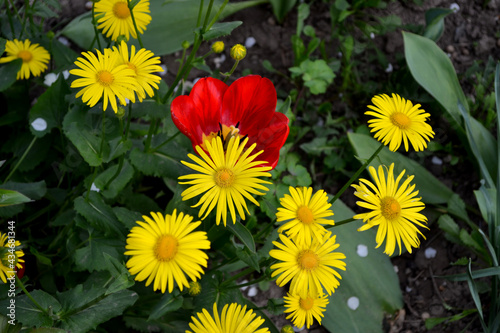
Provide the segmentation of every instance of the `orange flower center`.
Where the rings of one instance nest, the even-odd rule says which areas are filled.
[[[104,86],[108,86],[112,84],[114,80],[114,78],[113,74],[108,71],[104,70],[97,73],[97,82]]]
[[[114,16],[120,19],[126,19],[131,16],[130,13],[130,11],[126,2],[118,2],[114,4],[113,9]]]
[[[158,240],[154,248],[154,252],[156,257],[159,261],[168,261],[172,260],[175,256],[177,252],[178,248],[178,243],[177,238],[171,235],[162,235]]]
[[[313,223],[314,221],[314,217],[312,212],[308,207],[304,205],[299,208],[297,212],[297,218],[303,223],[308,225]]]
[[[26,50],[20,50],[22,51],[18,52],[17,56],[22,59],[24,63],[30,62],[32,60],[33,56],[31,52]]]
[[[230,170],[226,168],[222,168],[217,171],[214,177],[215,178],[215,182],[219,187],[226,188],[230,187],[233,183],[235,178],[233,172]]]
[[[393,220],[397,219],[400,215],[401,211],[401,209],[400,205],[398,201],[391,197],[386,197],[382,199],[380,204],[381,208],[381,214],[388,220]]]
[[[207,140],[211,143],[213,139],[219,136],[221,139],[225,150],[227,148],[227,144],[228,144],[231,137],[235,136],[239,136],[240,140],[243,136],[239,133],[239,128],[238,130],[239,123],[235,126],[233,125],[229,126],[222,124],[219,123],[220,130],[217,132],[211,132],[207,135],[203,133],[202,136],[202,140],[203,144],[201,146],[204,150],[208,150],[205,144],[205,140]]]
[[[314,299],[313,299],[309,296],[305,299],[301,298],[299,302],[300,307],[305,310],[307,311],[313,308],[314,304]]]
[[[410,127],[411,123],[411,119],[405,114],[400,112],[396,112],[390,116],[390,119],[393,124],[401,129],[406,129]]]
[[[305,250],[300,253],[299,252],[298,260],[298,264],[302,269],[307,270],[312,270],[319,266],[319,258],[317,254],[310,250]]]

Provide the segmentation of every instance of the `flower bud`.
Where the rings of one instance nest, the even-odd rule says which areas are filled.
[[[189,295],[194,296],[196,296],[200,294],[201,292],[201,285],[200,283],[196,281],[193,281],[189,283],[189,289],[188,291]]]
[[[231,48],[230,55],[233,59],[239,61],[245,58],[246,54],[246,49],[243,45],[239,44],[236,44]]]
[[[119,106],[117,110],[116,115],[119,119],[123,118],[125,114],[125,109],[121,106]]]
[[[225,47],[224,42],[220,41],[216,41],[218,42],[213,43],[211,48],[214,53],[219,53],[223,52]]]
[[[280,332],[281,333],[295,333],[292,326],[290,325],[285,325],[287,326],[283,326]]]
[[[191,46],[190,45],[189,41],[186,40],[182,42],[182,47],[183,49],[187,49]]]

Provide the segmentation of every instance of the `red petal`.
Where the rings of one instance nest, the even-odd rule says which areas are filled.
[[[242,135],[248,135],[249,137],[256,136],[263,127],[267,127],[272,118],[276,108],[277,96],[274,86],[270,80],[256,75],[251,75],[239,79],[232,83],[224,96],[222,107],[222,123],[228,126],[235,125],[240,122],[239,130]]]
[[[192,141],[193,147],[202,143],[202,133],[208,135],[211,131],[215,132],[219,131],[220,111],[223,97],[228,87],[225,83],[220,80],[208,77],[198,80],[193,87],[189,96],[179,96],[172,101],[171,108],[171,112],[173,121],[180,131],[188,137]]]
[[[266,128],[262,128],[257,137],[253,141],[257,143],[255,151],[265,150],[258,158],[260,160],[265,160],[269,162],[270,166],[274,169],[278,163],[279,157],[279,151],[286,141],[289,133],[288,119],[283,113],[276,112]]]

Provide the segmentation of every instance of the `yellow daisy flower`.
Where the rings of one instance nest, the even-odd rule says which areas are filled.
[[[330,296],[340,284],[338,280],[342,278],[335,269],[345,270],[346,263],[341,260],[346,258],[344,254],[333,251],[339,247],[335,242],[337,236],[331,236],[331,232],[327,232],[322,238],[321,241],[311,238],[302,243],[296,243],[282,234],[278,235],[282,243],[276,241],[272,243],[279,249],[274,249],[269,252],[270,256],[280,261],[270,267],[273,270],[272,277],[278,276],[276,283],[281,287],[291,281],[290,294],[296,294],[303,298],[307,298],[307,294],[314,295],[322,294],[325,290]]]
[[[232,136],[227,145],[227,151],[225,151],[223,142],[220,137],[204,141],[208,154],[198,145],[196,149],[201,158],[192,154],[187,155],[197,164],[180,161],[186,166],[200,173],[192,174],[179,177],[180,180],[189,179],[189,181],[179,183],[193,185],[181,193],[182,200],[187,200],[199,195],[205,193],[193,207],[201,206],[199,213],[199,218],[204,214],[203,219],[217,206],[217,215],[216,224],[220,224],[221,217],[226,227],[227,211],[228,207],[233,221],[236,222],[235,205],[241,219],[245,219],[244,207],[249,215],[245,197],[259,207],[259,203],[250,194],[262,195],[266,194],[257,190],[267,191],[268,188],[260,184],[271,184],[270,182],[259,179],[258,177],[271,177],[270,173],[264,172],[271,170],[271,166],[260,166],[268,162],[262,161],[254,161],[263,151],[250,155],[255,147],[255,143],[243,152],[248,139],[248,137],[240,143],[240,138]]]
[[[82,96],[82,100],[91,107],[95,106],[98,101],[103,97],[103,110],[106,110],[109,102],[116,114],[117,110],[116,97],[122,105],[126,105],[125,98],[133,100],[136,86],[135,72],[126,65],[116,65],[119,59],[119,54],[106,48],[103,54],[97,49],[97,57],[91,52],[83,52],[82,54],[86,59],[79,57],[74,64],[80,68],[68,71],[73,75],[83,77],[72,81],[71,88],[83,88],[76,94],[76,98]]]
[[[207,238],[206,232],[194,231],[202,222],[192,222],[193,216],[178,213],[174,210],[173,214],[164,216],[160,213],[151,213],[152,219],[147,216],[143,216],[144,221],[136,221],[139,225],[132,228],[128,236],[125,255],[131,256],[126,265],[132,275],[138,274],[134,279],[141,282],[147,278],[146,287],[154,281],[154,290],[160,289],[163,294],[168,289],[169,294],[173,291],[175,283],[181,290],[190,287],[186,275],[193,281],[199,279],[204,270],[200,266],[207,267],[207,255],[203,250],[210,249],[210,242]]]
[[[375,184],[365,179],[360,179],[360,185],[352,185],[356,190],[354,194],[364,201],[357,201],[358,206],[369,209],[370,212],[355,215],[354,219],[362,219],[366,224],[359,228],[359,232],[369,229],[374,226],[379,226],[376,237],[377,249],[386,238],[386,246],[384,252],[389,255],[393,255],[397,242],[401,255],[401,241],[411,254],[413,247],[417,248],[421,244],[417,234],[424,235],[418,230],[417,226],[423,227],[428,229],[422,222],[426,223],[427,219],[424,215],[417,213],[425,208],[425,204],[419,200],[422,198],[416,198],[418,191],[414,191],[415,185],[410,186],[410,182],[413,180],[414,176],[409,177],[399,186],[405,171],[404,169],[395,180],[394,175],[394,163],[392,163],[389,168],[386,179],[383,166],[378,166],[378,175],[374,167],[370,167],[369,171],[374,180]]]
[[[48,51],[38,44],[31,44],[31,41],[27,39],[23,41],[19,41],[15,39],[12,41],[6,41],[5,49],[7,56],[0,59],[0,63],[6,63],[20,58],[23,62],[21,68],[17,74],[17,79],[28,79],[31,73],[34,77],[38,76],[47,69],[47,65],[50,59],[50,55]]]
[[[158,89],[158,84],[161,80],[160,76],[152,74],[152,73],[165,71],[157,64],[161,64],[160,57],[154,57],[154,53],[143,48],[136,53],[135,45],[131,46],[130,54],[126,43],[123,40],[117,50],[114,46],[114,51],[119,53],[119,59],[116,65],[124,64],[126,65],[135,72],[135,77],[137,84],[137,95],[140,102],[146,97],[146,92],[149,97],[151,97],[155,94],[151,86]]]
[[[125,40],[129,40],[130,34],[133,38],[137,38],[136,32],[127,0],[101,0],[93,5],[95,5],[94,10],[99,29],[103,29],[103,34],[115,41],[121,35],[125,36]],[[143,34],[151,20],[149,7],[150,3],[148,0],[140,0],[133,9],[133,14],[139,33]]]
[[[23,267],[21,263],[26,262],[20,257],[24,257],[24,253],[21,249],[17,249],[22,245],[18,240],[15,241],[8,239],[8,234],[0,232],[0,279],[4,282],[2,283],[7,283],[7,279],[10,279],[15,276],[15,267],[22,269]],[[13,242],[15,248],[10,247]]]
[[[385,145],[389,145],[390,151],[396,151],[400,146],[403,140],[405,149],[407,152],[409,148],[408,140],[416,151],[423,151],[427,146],[427,141],[434,137],[434,133],[430,125],[425,122],[431,115],[420,109],[420,104],[413,105],[411,101],[405,99],[396,94],[392,94],[392,98],[385,94],[381,94],[371,98],[374,105],[367,105],[372,111],[365,112],[366,115],[374,116],[375,118],[368,121],[371,132],[376,132],[374,137]]]
[[[283,207],[278,208],[278,212],[276,214],[277,222],[288,221],[281,226],[278,230],[280,233],[286,230],[286,234],[291,238],[295,239],[299,242],[303,242],[311,237],[314,237],[319,240],[327,232],[323,225],[333,225],[335,221],[324,218],[335,214],[329,209],[331,205],[328,201],[327,194],[322,190],[317,191],[313,196],[312,193],[313,189],[305,187],[299,188],[289,187],[290,195],[286,194],[280,199],[280,203]]]
[[[252,309],[246,311],[246,305],[242,307],[242,306],[236,303],[226,304],[219,315],[216,303],[213,304],[213,318],[205,308],[197,314],[198,319],[193,316],[191,318],[193,322],[188,324],[192,331],[186,330],[186,333],[269,333],[269,328],[258,328],[263,324],[265,320],[255,314]]]
[[[288,295],[284,297],[286,310],[284,312],[289,314],[286,319],[292,318],[292,321],[295,326],[300,328],[306,325],[307,329],[313,324],[314,317],[320,325],[324,312],[329,301],[325,293],[314,297],[310,295],[302,299],[299,295],[295,295],[288,293]]]

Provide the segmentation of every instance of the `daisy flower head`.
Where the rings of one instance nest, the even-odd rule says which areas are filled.
[[[32,73],[35,78],[47,69],[47,65],[50,59],[50,55],[48,51],[38,44],[33,44],[28,39],[21,41],[14,39],[13,41],[7,40],[5,46],[5,51],[8,56],[0,58],[0,63],[6,63],[18,59],[22,59],[21,69],[17,72],[17,79],[28,79]]]
[[[333,225],[335,221],[324,219],[335,214],[330,209],[331,205],[328,201],[327,193],[322,190],[318,191],[312,195],[313,189],[310,187],[303,187],[299,188],[289,187],[290,195],[286,194],[279,200],[282,207],[278,208],[278,212],[276,214],[277,222],[287,221],[278,230],[281,234],[284,230],[288,236],[297,240],[297,242],[303,242],[311,237],[314,237],[319,240],[327,232],[323,225]]]
[[[150,12],[149,8],[150,4],[149,0],[139,0],[133,8],[131,14],[128,1],[126,0],[101,0],[93,4],[95,5],[94,10],[98,25],[98,29],[103,29],[102,33],[109,37],[115,42],[119,36],[124,36],[127,41],[130,37],[137,38],[137,35],[132,18],[133,13],[138,33],[143,34],[151,20]]]
[[[307,295],[307,297],[303,298],[298,295],[288,293],[288,295],[284,297],[286,310],[284,312],[289,314],[285,319],[291,319],[295,327],[303,327],[305,324],[307,329],[309,329],[315,318],[321,326],[322,317],[324,317],[323,313],[326,309],[326,307],[329,302],[328,297],[324,294],[320,294],[315,296]]]
[[[219,315],[216,302],[213,306],[213,317],[205,308],[201,312],[197,313],[197,318],[191,316],[192,322],[188,324],[192,331],[188,330],[185,333],[269,333],[269,328],[258,328],[263,324],[265,320],[259,316],[257,318],[255,312],[251,309],[247,311],[246,306],[242,306],[236,303],[226,304]]]
[[[136,275],[135,280],[140,281],[146,280],[146,287],[154,281],[153,290],[160,289],[163,294],[168,289],[169,294],[173,291],[175,283],[182,292],[184,287],[189,288],[190,286],[186,276],[195,281],[200,278],[203,273],[202,267],[207,267],[208,256],[203,250],[210,249],[210,242],[207,238],[206,232],[200,231],[194,231],[202,222],[192,222],[193,217],[174,210],[173,214],[164,216],[160,213],[151,213],[152,218],[143,215],[144,221],[137,221],[138,225],[132,228],[128,236],[125,255],[131,256],[126,265],[132,275]]]
[[[205,149],[205,140],[210,141],[220,135],[224,141],[228,135],[248,138],[246,149],[255,143],[257,152],[263,150],[260,159],[265,162],[274,169],[278,162],[280,150],[287,138],[289,131],[288,118],[280,112],[276,112],[277,94],[273,84],[269,79],[254,75],[250,75],[238,79],[229,86],[222,81],[214,78],[203,78],[197,81],[190,92],[189,96],[183,95],[177,97],[172,101],[171,108],[172,120],[179,130],[191,140],[194,150],[198,145]]]
[[[278,249],[273,249],[269,252],[270,256],[280,261],[270,267],[273,270],[272,277],[278,276],[276,281],[277,285],[281,287],[291,281],[290,289],[290,293],[306,299],[308,295],[317,295],[327,292],[330,296],[339,285],[341,277],[337,270],[345,270],[346,263],[342,260],[346,258],[344,254],[339,252],[334,252],[340,245],[335,243],[336,236],[331,236],[331,232],[327,232],[320,241],[311,237],[303,243],[298,243],[282,234],[279,235],[281,242],[274,241],[273,244]]]
[[[374,137],[385,145],[392,151],[396,151],[404,141],[405,151],[409,151],[409,141],[416,152],[423,151],[427,146],[427,142],[434,137],[434,133],[430,125],[426,122],[430,115],[420,108],[420,104],[413,105],[411,101],[405,99],[396,94],[392,94],[392,98],[385,94],[381,94],[372,98],[373,105],[367,105],[370,110],[364,113],[376,118],[368,121],[371,132],[376,132]]]
[[[134,100],[134,93],[136,86],[135,72],[125,64],[117,65],[119,58],[119,54],[106,48],[103,54],[97,49],[97,56],[91,52],[83,52],[82,54],[85,58],[80,57],[75,61],[75,65],[80,68],[70,70],[70,74],[82,77],[72,81],[71,88],[83,88],[76,94],[76,98],[82,96],[82,101],[93,108],[103,97],[103,111],[107,108],[109,102],[116,114],[117,110],[117,104],[116,99],[117,97],[122,105],[126,105],[126,99]]]
[[[352,185],[355,189],[355,195],[363,201],[357,201],[357,205],[370,210],[369,212],[355,215],[354,219],[362,219],[366,224],[357,230],[362,231],[369,229],[374,226],[379,226],[376,237],[377,249],[386,239],[386,244],[384,252],[389,255],[393,254],[397,243],[400,255],[402,252],[401,242],[409,252],[412,253],[412,247],[416,248],[420,246],[419,234],[425,238],[417,227],[418,226],[429,229],[425,224],[428,220],[424,215],[420,213],[425,207],[424,203],[417,196],[419,191],[414,191],[416,185],[409,185],[415,176],[407,177],[400,186],[400,183],[406,170],[403,170],[395,180],[394,173],[394,163],[392,163],[387,172],[387,179],[382,166],[378,166],[378,173],[374,167],[370,166],[369,171],[375,183],[373,183],[365,179],[360,179],[359,185],[354,184]]]
[[[233,223],[236,223],[236,209],[241,219],[245,219],[244,208],[249,215],[245,198],[259,207],[259,203],[250,194],[264,195],[263,191],[269,191],[263,184],[272,184],[258,177],[272,177],[267,171],[271,170],[271,166],[261,166],[267,162],[256,159],[263,151],[251,154],[255,148],[256,143],[244,150],[249,138],[241,141],[238,136],[229,138],[226,150],[221,138],[217,137],[211,141],[205,141],[207,153],[199,146],[195,147],[200,157],[191,154],[187,155],[196,163],[180,162],[199,173],[180,176],[178,180],[188,180],[180,183],[192,185],[181,193],[182,200],[188,200],[204,193],[194,207],[201,206],[199,216],[204,220],[217,205],[216,214],[216,222],[219,226],[221,218],[225,227],[229,208]]]
[[[140,102],[146,97],[146,93],[151,98],[154,94],[152,87],[159,89],[158,84],[161,80],[161,78],[153,73],[165,71],[157,64],[161,64],[160,57],[154,57],[154,53],[143,48],[136,52],[135,46],[132,44],[130,52],[126,43],[123,40],[117,50],[114,46],[114,52],[118,52],[119,54],[117,65],[125,64],[126,65],[135,72],[137,95]],[[134,98],[131,102],[135,102]]]
[[[21,258],[24,256],[24,252],[20,249],[21,243],[17,240],[9,239],[7,233],[0,233],[0,279],[4,282],[2,283],[7,283],[7,279],[11,279],[15,276],[15,272],[14,267],[19,271],[23,270],[23,264],[25,261]]]

